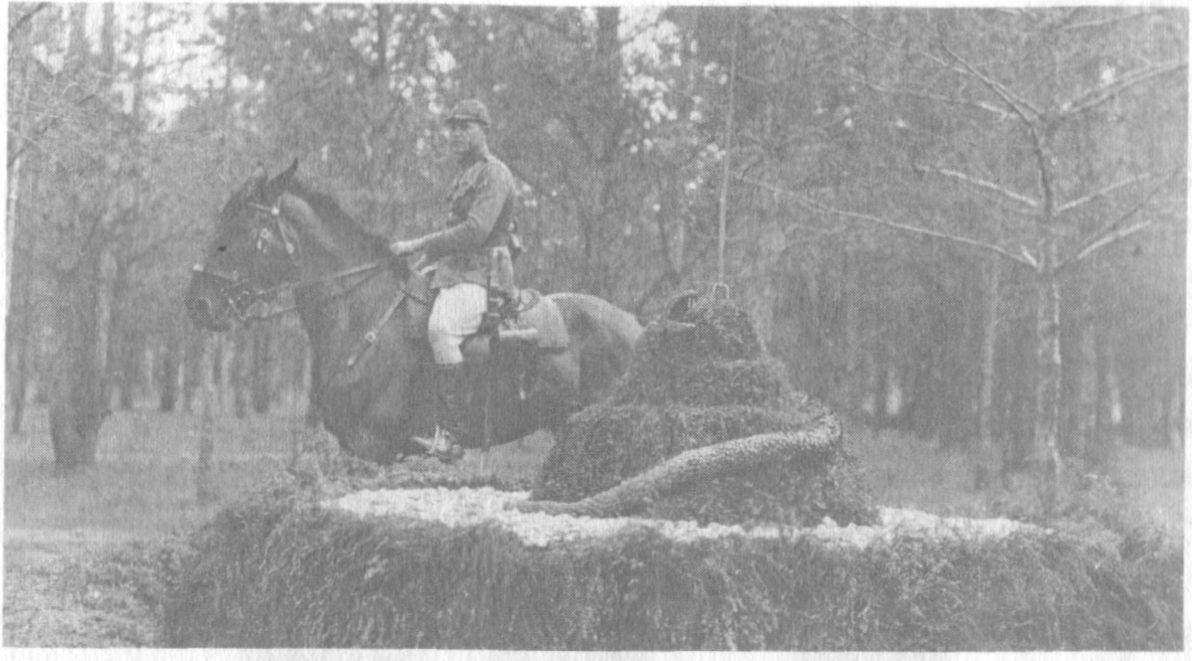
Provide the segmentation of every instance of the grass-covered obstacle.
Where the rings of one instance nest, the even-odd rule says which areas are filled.
[[[643,649],[938,650],[1180,649],[1181,643],[1181,562],[1178,552],[1132,558],[1037,527],[1005,521],[942,520],[922,513],[882,510],[875,526],[742,527],[654,519],[573,517],[521,512],[512,508],[529,494],[468,487],[449,481],[439,488],[363,490],[319,501],[289,486],[230,507],[203,533],[164,622],[168,642],[176,646],[460,648],[607,650]]]
[[[764,353],[746,312],[728,303],[697,300],[663,321],[649,325],[636,346],[632,366],[609,400],[575,414],[552,449],[533,494],[534,503],[525,503],[522,509],[599,516],[638,514],[650,517],[726,523],[772,522],[806,526],[819,524],[826,516],[841,525],[872,522],[874,514],[857,473],[856,462],[845,449],[840,422],[829,409],[790,388],[781,364]]]
[[[432,465],[398,466],[385,471],[339,456],[228,509],[196,537],[196,551],[182,572],[163,624],[168,642],[176,646],[462,648],[621,650],[781,649],[786,650],[944,650],[1181,649],[1182,643],[1182,554],[1175,549],[1128,551],[1009,520],[945,520],[921,513],[874,508],[868,503],[832,413],[788,388],[776,363],[764,356],[744,315],[730,306],[704,304],[648,329],[638,348],[635,365],[609,401],[575,415],[557,442],[532,493]]]

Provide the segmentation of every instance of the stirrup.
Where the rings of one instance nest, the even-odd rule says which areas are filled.
[[[424,448],[427,453],[445,463],[452,463],[463,457],[464,449],[449,433],[436,426],[435,435],[430,439],[414,436],[411,440]]]

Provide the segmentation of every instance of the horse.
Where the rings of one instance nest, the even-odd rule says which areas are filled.
[[[231,195],[218,216],[215,231],[194,270],[183,301],[191,320],[197,327],[221,332],[254,319],[253,311],[287,291],[292,293],[294,306],[312,347],[312,401],[328,430],[348,454],[384,465],[427,449],[415,440],[433,435],[433,361],[424,328],[433,296],[424,273],[390,251],[388,239],[370,232],[349,216],[332,196],[314,190],[296,176],[297,160],[286,170],[271,179],[262,167]],[[633,315],[596,296],[566,292],[541,295],[539,307],[556,309],[565,342],[546,348],[523,341],[493,343],[485,335],[468,338],[463,345],[471,415],[466,447],[507,443],[540,429],[557,431],[572,412],[601,398],[625,371],[642,328]]]

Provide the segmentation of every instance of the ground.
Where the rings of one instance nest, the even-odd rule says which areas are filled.
[[[239,421],[228,415],[205,427],[196,415],[160,413],[149,409],[115,412],[103,429],[98,466],[73,475],[58,475],[53,468],[43,409],[30,410],[23,433],[5,440],[3,642],[5,647],[150,647],[159,643],[158,610],[165,586],[153,569],[169,563],[190,533],[225,505],[287,466],[295,448],[320,437],[302,425],[299,410]],[[926,443],[891,432],[873,433],[856,424],[845,424],[859,451],[876,503],[892,507],[908,507],[941,514],[982,516],[992,510],[988,495],[971,492],[970,458],[961,450],[939,450]],[[1169,530],[1182,531],[1183,452],[1122,447],[1115,476],[1136,513]],[[546,433],[498,448],[489,458],[489,468],[505,481],[528,480],[536,473],[552,441]],[[211,481],[214,499],[202,502],[196,497],[195,462],[199,438],[204,432],[216,439]],[[482,472],[479,453],[464,458],[465,472]]]

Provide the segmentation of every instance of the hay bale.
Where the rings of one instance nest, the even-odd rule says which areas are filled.
[[[341,647],[614,650],[938,650],[1181,649],[1180,553],[1127,559],[1071,537],[1012,521],[946,520],[915,512],[882,509],[876,526],[796,528],[708,525],[650,519],[590,519],[522,513],[510,508],[528,495],[485,488],[368,490],[314,502],[298,491],[282,489],[238,504],[223,512],[197,541],[198,553],[187,562],[166,613],[165,632],[170,645],[189,647]]]
[[[761,454],[762,444],[734,444],[733,453],[754,453],[753,457],[730,456],[726,442],[778,433],[792,440],[831,412],[789,385],[782,364],[764,353],[746,312],[730,304],[706,302],[688,309],[680,319],[651,323],[638,342],[631,367],[607,402],[590,407],[572,417],[548,456],[532,499],[578,504],[573,507],[541,506],[556,512],[574,511],[591,515],[632,513],[664,518],[726,523],[776,522],[814,526],[827,516],[841,524],[870,522],[874,516],[855,462],[838,432],[818,437],[782,455]],[[648,487],[639,491],[634,510],[626,500],[613,507],[595,509],[593,499],[607,490],[655,475],[668,476],[658,468],[695,449],[719,447],[726,468],[698,481],[669,480],[680,488],[675,494]]]

